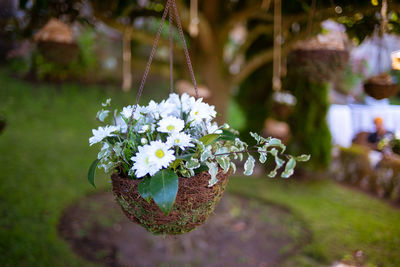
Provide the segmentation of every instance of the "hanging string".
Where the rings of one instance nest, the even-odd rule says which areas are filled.
[[[174,88],[173,69],[173,30],[173,14],[170,9],[169,14],[169,37],[170,55],[170,93],[172,93],[174,92]]]
[[[173,11],[175,14],[175,20],[178,27],[178,31],[181,39],[182,39],[183,47],[188,67],[191,77],[195,92],[196,99],[199,97],[197,85],[188,50],[182,27],[178,11],[176,5],[175,0],[168,0],[165,7],[160,23],[154,42],[152,48],[140,86],[136,97],[136,101],[132,111],[128,125],[127,135],[132,124],[133,118],[141,96],[143,92],[144,87],[156,49],[162,30],[166,17],[166,16],[169,11],[169,33],[170,55],[170,88],[171,94],[173,91],[173,34],[172,30],[173,24]]]
[[[274,34],[273,67],[273,77],[272,81],[273,85],[273,90],[278,91],[280,91],[281,87],[281,70],[282,62],[281,55],[282,33],[282,27],[281,4],[281,0],[275,0],[274,3]]]
[[[385,42],[385,34],[387,26],[387,8],[388,10],[387,0],[382,0],[381,13],[381,21],[379,37],[377,37],[378,43],[379,41],[378,60],[378,74],[380,74],[384,72],[384,68],[383,64],[379,64],[379,62],[381,62],[384,51],[382,50],[388,50],[387,46]]]
[[[387,0],[382,0],[381,15],[382,19],[381,24],[381,35],[383,36],[386,31],[387,23],[387,8],[388,10]]]
[[[161,33],[165,20],[167,14],[169,9],[171,0],[168,0],[162,16],[161,20],[152,48],[146,67],[145,71],[143,75],[141,83],[136,97],[136,101],[132,111],[128,125],[128,128],[127,133],[128,133],[132,123],[134,115],[134,111],[135,112],[139,102],[139,100],[142,94],[145,82],[147,78],[150,68],[156,49]]]
[[[187,46],[186,41],[184,36],[182,27],[179,16],[175,1],[176,0],[171,0],[173,9],[174,9],[175,13],[176,25],[177,23],[179,33],[182,40],[184,52],[185,54],[187,63],[191,77],[192,81],[195,91],[196,98],[199,98],[197,84],[195,78],[194,73],[191,62]]]

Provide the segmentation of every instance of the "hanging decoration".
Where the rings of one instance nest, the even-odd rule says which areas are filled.
[[[390,48],[391,44],[386,41],[389,39],[386,33],[387,23],[387,0],[383,0],[381,10],[381,22],[379,34],[375,32],[373,37],[372,42],[376,44],[377,48],[376,58],[376,62],[373,68],[376,68],[378,74],[370,77],[364,83],[364,89],[365,93],[374,98],[378,100],[384,99],[396,95],[398,88],[398,84],[394,82],[392,78],[388,73],[389,69],[387,69],[389,65],[389,54],[391,53]]]
[[[224,191],[230,174],[236,172],[236,166],[233,160],[244,161],[244,175],[252,175],[256,160],[253,155],[262,163],[266,162],[267,158],[274,161],[276,166],[269,176],[274,178],[279,172],[282,178],[288,178],[293,174],[296,161],[308,161],[308,154],[297,157],[284,154],[286,147],[279,139],[262,137],[254,133],[250,133],[257,143],[252,147],[238,138],[238,132],[230,128],[228,124],[221,126],[211,121],[217,116],[214,107],[207,104],[199,96],[196,82],[176,5],[174,0],[167,0],[160,24],[137,95],[135,105],[125,107],[120,111],[111,109],[111,98],[103,104],[103,108],[97,115],[98,120],[106,125],[93,130],[93,135],[89,140],[90,145],[100,143],[102,147],[97,158],[90,167],[88,175],[89,182],[94,185],[94,174],[96,167],[102,168],[107,172],[112,173],[111,177],[114,197],[130,220],[141,225],[153,233],[174,235],[188,232],[205,222],[207,218],[213,211]],[[171,28],[174,17],[182,43],[196,96],[192,97],[187,94],[178,95],[171,93],[168,98],[158,103],[152,100],[146,107],[138,105],[164,23],[168,13]],[[174,92],[172,65],[173,58],[171,49],[170,65],[171,69],[171,92]],[[172,32],[170,28],[170,40]]]
[[[296,102],[295,97],[289,92],[285,91],[281,91],[282,83],[281,84],[282,70],[282,46],[283,42],[282,27],[282,4],[281,0],[274,0],[274,30],[273,65],[273,74],[272,83],[274,92],[272,96],[273,103],[272,105],[272,109],[274,116],[278,119],[284,120],[288,118]]]
[[[70,26],[64,23],[57,19],[52,18],[34,35],[34,40],[37,44],[39,52],[48,60],[55,63],[62,64],[67,64],[77,59],[79,52],[79,47],[74,39],[72,30]]]
[[[197,37],[199,32],[199,26],[198,7],[198,0],[191,0],[190,3],[190,16],[189,33],[191,37]]]

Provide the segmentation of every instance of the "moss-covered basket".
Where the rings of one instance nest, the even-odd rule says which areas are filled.
[[[38,43],[38,48],[41,54],[48,60],[55,63],[62,64],[68,64],[73,61],[77,59],[79,55],[79,46],[75,43],[66,43],[51,41],[42,41]]]
[[[397,95],[396,94],[398,90],[398,84],[393,83],[389,84],[382,84],[370,82],[366,82],[365,84],[364,82],[364,91],[370,96],[378,100],[379,100],[391,97],[395,95]]]
[[[166,215],[160,210],[153,200],[149,203],[141,197],[138,191],[138,187],[140,180],[126,179],[115,172],[111,177],[112,181],[113,193],[117,202],[118,202],[126,216],[132,221],[141,225],[154,234],[165,234],[174,235],[186,233],[194,229],[205,222],[208,217],[214,210],[220,200],[228,182],[229,173],[225,174],[220,170],[217,176],[219,182],[211,187],[207,187],[211,176],[206,172],[200,173],[190,178],[179,178],[179,187],[175,202],[171,211]]]
[[[321,48],[319,49],[296,49],[290,52],[288,56],[288,63],[289,65],[293,64],[293,66],[301,66],[301,68],[295,68],[301,72],[300,75],[307,75],[310,80],[317,82],[334,80],[343,73],[348,63],[349,57],[349,52],[344,50],[328,49]]]

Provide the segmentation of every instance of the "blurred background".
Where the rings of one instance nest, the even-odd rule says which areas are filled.
[[[289,179],[267,178],[267,171],[274,165],[258,166],[253,177],[242,177],[240,170],[231,178],[223,200],[207,223],[191,233],[176,237],[153,236],[125,218],[110,193],[110,178],[98,171],[96,190],[87,181],[87,171],[97,152],[87,144],[92,129],[97,127],[96,114],[105,100],[111,97],[113,108],[133,105],[166,4],[166,0],[0,0],[0,265],[5,266],[354,266],[400,266],[400,96],[398,88],[400,63],[400,4],[391,0],[220,0],[176,0],[201,97],[216,107],[219,123],[226,121],[241,133],[241,138],[250,142],[249,131],[281,138],[292,154],[311,154],[311,161],[297,167],[294,177]],[[169,57],[172,50],[174,58],[173,74],[176,93],[194,93],[179,32],[174,23],[172,31],[173,47],[169,47],[168,17],[162,31],[141,102],[145,104],[151,99],[159,101],[169,95],[170,69]]]

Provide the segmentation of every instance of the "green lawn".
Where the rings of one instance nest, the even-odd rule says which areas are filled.
[[[67,84],[60,86],[26,83],[11,77],[6,70],[0,68],[0,110],[7,118],[7,127],[0,137],[0,266],[88,266],[89,264],[75,255],[58,235],[56,227],[63,209],[86,194],[95,191],[86,180],[88,166],[96,156],[96,149],[88,147],[88,139],[91,134],[91,129],[98,126],[94,118],[101,102],[111,96],[115,107],[134,103],[135,91],[128,95],[102,87]],[[281,180],[242,178],[233,178],[230,183],[229,190],[255,198],[274,202],[286,206],[305,222],[311,231],[312,240],[291,262],[305,266],[307,257],[324,264],[352,253],[355,249],[361,249],[367,254],[368,261],[383,266],[400,266],[400,212],[385,203],[361,193],[350,190],[328,181],[312,182],[298,182],[294,180]],[[159,99],[168,92],[167,85],[161,94],[156,92],[161,88],[159,83],[149,83],[145,89],[145,99],[152,97]],[[97,178],[98,187],[103,189],[109,186],[108,179],[98,171]]]

